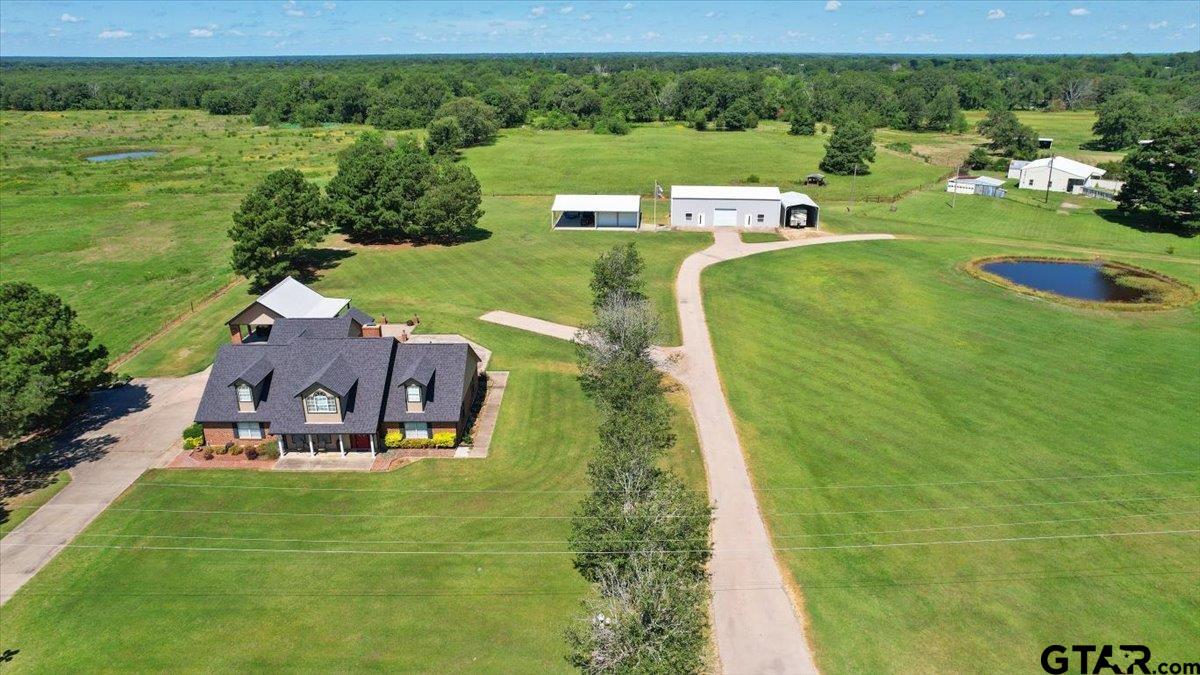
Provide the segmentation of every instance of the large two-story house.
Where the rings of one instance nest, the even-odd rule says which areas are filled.
[[[430,438],[437,432],[453,432],[457,438],[466,428],[478,381],[479,358],[468,343],[408,343],[383,335],[371,317],[350,306],[348,300],[324,298],[293,279],[286,279],[230,320],[232,342],[219,348],[195,420],[203,426],[205,444],[251,444],[278,438],[282,452],[355,451],[382,452],[385,433],[398,430],[407,438]],[[287,295],[308,299],[311,303],[279,302],[281,286]],[[337,304],[332,316],[311,317],[311,307],[327,313]],[[249,316],[259,322],[248,330],[242,320]],[[264,308],[274,312],[268,322],[262,321]],[[306,316],[287,316],[287,311],[302,311]]]

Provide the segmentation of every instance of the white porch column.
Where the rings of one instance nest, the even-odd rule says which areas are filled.
[[[306,435],[308,443],[310,454],[310,456],[315,456],[315,451],[313,443],[311,434]]]
[[[344,438],[343,434],[337,434],[340,454],[344,459],[345,455]]]
[[[370,448],[372,457],[376,457],[375,438],[375,434],[371,434],[369,438],[370,438]]]
[[[281,434],[278,441],[280,452],[280,457],[286,456],[287,447],[286,446],[286,434]]]

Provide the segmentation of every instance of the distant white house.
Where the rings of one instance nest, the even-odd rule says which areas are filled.
[[[1084,187],[1091,181],[1099,180],[1105,174],[1105,170],[1061,156],[1054,156],[1024,163],[1018,166],[1013,162],[1008,169],[1011,178],[1015,170],[1019,188],[1026,189],[1082,194]]]
[[[992,197],[1003,198],[1007,192],[1001,187],[1005,180],[986,176],[958,176],[947,180],[946,192],[961,194],[975,194]]]

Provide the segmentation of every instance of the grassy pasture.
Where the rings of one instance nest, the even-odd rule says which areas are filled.
[[[1200,614],[1196,534],[1087,538],[1100,533],[1196,529],[1200,412],[1200,308],[1136,315],[1070,309],[980,282],[957,269],[959,263],[987,253],[1039,253],[1039,247],[894,241],[840,245],[774,253],[716,266],[705,274],[706,305],[718,360],[774,542],[805,597],[820,665],[828,672],[1023,672],[1036,669],[1040,650],[1050,643],[1117,643],[1133,634],[1163,660],[1189,658]],[[1141,262],[1199,285],[1200,273],[1194,265]],[[1022,541],[907,546],[903,543],[1028,538]],[[1153,473],[1087,480],[1023,480],[1028,478]]]
[[[48,477],[44,485],[35,489],[23,492],[15,492],[0,501],[0,538],[14,529],[39,507],[51,499],[71,481],[70,473],[61,471]],[[3,486],[7,488],[12,488],[12,484]]]

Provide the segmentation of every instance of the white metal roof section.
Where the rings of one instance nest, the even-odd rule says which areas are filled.
[[[562,212],[640,212],[640,195],[584,195],[560,194],[555,197],[551,210]]]
[[[997,187],[1004,184],[1004,180],[987,176],[980,176],[973,179],[976,184],[980,184],[990,186]]]
[[[671,190],[671,197],[685,199],[780,200],[780,193],[778,187],[726,186],[702,186],[672,185]]]
[[[344,298],[327,298],[291,277],[286,277],[258,298],[258,302],[264,306],[287,318],[334,318],[350,301]]]
[[[1043,158],[1029,162],[1022,168],[1026,169],[1052,166],[1050,165],[1053,160],[1053,168],[1074,175],[1082,177],[1101,176],[1106,172],[1096,167],[1061,156],[1055,156],[1051,158]]]
[[[788,207],[799,205],[803,205],[817,207],[818,205],[807,194],[792,191],[781,193],[779,197],[783,206]]]

